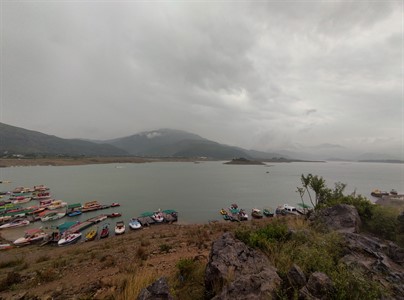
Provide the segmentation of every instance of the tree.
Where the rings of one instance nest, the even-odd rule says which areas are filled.
[[[314,208],[315,206],[312,199],[310,192],[308,188],[310,185],[311,180],[313,176],[311,175],[313,174],[309,174],[305,177],[302,173],[301,177],[301,181],[304,188],[306,190],[309,197],[311,203]]]

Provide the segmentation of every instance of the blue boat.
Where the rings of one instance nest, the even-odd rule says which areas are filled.
[[[76,210],[78,211],[73,211],[67,214],[69,217],[77,216],[82,214],[82,211]]]

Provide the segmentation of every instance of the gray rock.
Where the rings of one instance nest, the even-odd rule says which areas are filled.
[[[310,275],[310,276],[306,287],[310,294],[315,297],[321,299],[329,299],[332,294],[333,290],[333,283],[329,277],[325,274],[321,272],[315,272]]]
[[[140,300],[171,300],[175,299],[170,295],[169,289],[167,281],[165,277],[161,277],[156,281],[146,288],[142,290],[137,299]]]
[[[205,286],[208,297],[215,297],[212,299],[270,299],[276,297],[276,291],[280,288],[281,280],[277,273],[275,268],[271,265],[267,257],[261,253],[255,250],[250,248],[240,241],[235,239],[232,234],[227,232],[219,239],[213,243],[208,264],[206,268],[205,277]]]
[[[294,263],[289,271],[288,270],[287,277],[291,286],[297,289],[299,289],[306,285],[307,279],[306,281],[306,277],[304,273],[300,268],[300,267],[295,264]]]
[[[359,215],[355,207],[350,205],[343,204],[339,204],[332,207],[328,207],[321,210],[315,212],[310,218],[310,220],[321,223],[321,224],[325,225],[328,230],[335,230],[341,232],[347,232],[358,233],[361,222]]]
[[[373,280],[378,282],[383,286],[390,286],[394,291],[394,299],[404,299],[404,273],[403,260],[404,250],[392,242],[382,240],[374,237],[352,233],[344,233],[343,236],[346,243],[345,256],[340,260],[348,265],[352,265],[360,268],[364,274],[371,276]]]

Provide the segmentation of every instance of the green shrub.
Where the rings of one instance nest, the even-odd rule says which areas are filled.
[[[393,208],[378,206],[374,206],[372,217],[365,222],[366,229],[375,234],[385,239],[388,239],[394,241],[396,240],[397,230],[399,223],[397,210]]]

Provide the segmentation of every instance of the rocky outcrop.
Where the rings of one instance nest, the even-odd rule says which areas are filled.
[[[360,269],[365,273],[372,277],[373,280],[380,282],[383,286],[387,286],[391,287],[393,295],[399,299],[404,299],[404,250],[392,242],[387,242],[377,238],[353,233],[344,233],[343,236],[346,242],[345,255],[341,260],[341,261],[350,266],[354,266]]]
[[[358,233],[361,222],[359,215],[355,207],[350,205],[343,204],[339,204],[332,207],[328,207],[321,210],[317,211],[311,215],[310,220],[318,223],[324,226],[329,230],[333,230],[341,232],[345,232]]]
[[[231,233],[225,233],[222,237],[213,243],[208,264],[205,273],[205,286],[208,298],[215,297],[212,299],[270,299],[276,297],[276,292],[279,288],[281,283],[281,279],[276,272],[276,269],[272,266],[267,257],[260,252],[250,248],[240,241],[235,239]]]
[[[302,270],[301,271],[300,267],[295,264],[294,263],[289,271],[288,270],[287,276],[289,283],[294,289],[299,289],[306,285],[306,276]]]
[[[166,278],[165,277],[161,277],[156,281],[146,288],[142,290],[137,299],[140,300],[171,300],[175,299],[171,296],[169,289]]]

